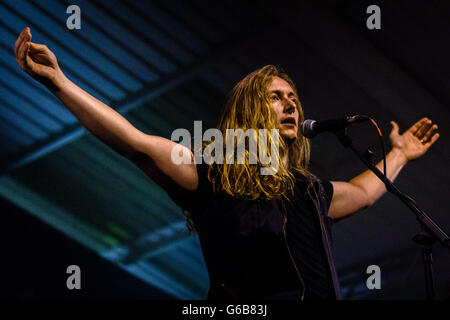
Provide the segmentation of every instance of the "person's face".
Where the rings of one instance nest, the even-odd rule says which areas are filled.
[[[274,77],[268,88],[269,98],[270,96],[271,105],[277,116],[278,123],[281,137],[290,142],[294,141],[297,137],[299,114],[296,103],[298,98],[289,83],[278,77]]]

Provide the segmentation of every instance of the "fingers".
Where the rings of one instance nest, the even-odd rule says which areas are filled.
[[[14,47],[14,51],[16,57],[17,55],[18,49],[26,32],[26,29],[28,28],[24,28],[19,35],[16,41]]]
[[[426,118],[422,118],[414,127],[416,127],[416,131],[412,134],[428,149],[439,137],[439,134],[437,133],[438,127],[438,125],[433,123],[430,119]]]
[[[421,125],[420,126],[415,133],[412,134],[417,137],[419,140],[423,139],[423,138],[432,125],[432,121],[430,119],[426,118],[425,119],[423,122],[422,120],[420,121]]]
[[[408,131],[409,131],[414,135],[416,135],[419,129],[425,124],[428,119],[429,118],[424,117],[413,125]]]
[[[42,52],[47,50],[47,46],[43,44],[41,44],[30,42],[30,49],[34,52],[32,53],[37,52]]]
[[[430,141],[431,141],[432,138],[437,132],[438,127],[435,123],[434,125],[430,126],[428,130],[424,135],[421,140],[422,143],[426,143]]]
[[[16,41],[14,47],[14,52],[16,57],[17,57],[19,50],[20,46],[22,45],[24,41],[31,41],[31,37],[32,37],[29,26],[23,29]]]
[[[18,50],[18,62],[20,67],[25,70],[26,68],[27,70],[27,63],[26,59],[28,52],[28,51],[30,44],[29,42],[23,42],[20,46]]]
[[[26,66],[26,56],[28,52],[29,47],[31,38],[31,34],[29,30],[29,28],[25,28],[21,33],[16,43],[15,47],[16,61],[19,65],[21,68],[25,70]]]
[[[436,133],[432,136],[431,140],[430,140],[423,145],[428,149],[432,145],[439,139],[440,135],[437,133]]]
[[[33,42],[25,41],[27,38],[25,37],[19,47],[16,60],[21,68],[26,71],[30,71],[32,66],[33,60],[29,57],[33,54],[39,53],[40,52],[44,52],[49,49],[46,46],[46,45],[34,43]]]

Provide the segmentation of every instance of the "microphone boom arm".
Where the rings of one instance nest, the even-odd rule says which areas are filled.
[[[437,239],[445,248],[450,248],[450,238],[427,213],[418,208],[414,200],[400,191],[372,162],[371,159],[373,154],[369,148],[364,154],[357,150],[353,144],[347,133],[347,128],[334,132],[334,134],[345,147],[351,149],[366,166],[383,182],[386,187],[387,191],[396,196],[414,213],[421,227],[421,232],[411,239],[418,245],[422,252],[422,256],[424,265],[427,299],[431,300],[435,300],[435,292],[432,268],[432,245]]]

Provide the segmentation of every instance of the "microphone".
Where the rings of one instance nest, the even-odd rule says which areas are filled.
[[[322,121],[310,120],[304,120],[301,126],[301,131],[303,135],[308,138],[314,138],[318,134],[322,132],[328,131],[333,132],[338,131],[345,128],[351,124],[365,121],[371,118],[367,116],[363,115],[355,115],[353,116],[348,116],[344,118],[326,120]]]

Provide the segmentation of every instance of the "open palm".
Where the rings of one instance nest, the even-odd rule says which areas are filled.
[[[420,157],[438,140],[439,136],[437,132],[438,126],[432,122],[429,118],[422,118],[401,135],[399,133],[399,127],[397,123],[391,120],[392,128],[390,135],[390,140],[393,148],[396,148],[402,151],[406,158],[406,160],[412,160]]]

